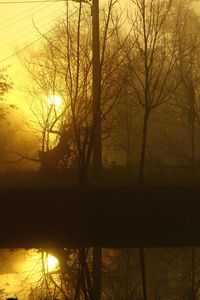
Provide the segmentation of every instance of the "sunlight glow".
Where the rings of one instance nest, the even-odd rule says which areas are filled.
[[[58,265],[58,261],[57,258],[49,254],[48,253],[47,262],[48,270],[50,271],[54,270],[57,266]]]
[[[50,95],[47,100],[47,104],[49,108],[53,106],[57,111],[60,105],[61,107],[62,102],[62,98],[56,95]]]
[[[59,262],[57,258],[47,252],[42,251],[42,252],[37,249],[32,249],[28,250],[20,249],[7,254],[6,257],[8,256],[8,264],[6,264],[5,270],[8,269],[8,274],[5,272],[0,273],[0,287],[3,287],[3,295],[0,288],[0,299],[12,298],[16,294],[20,300],[29,300],[46,299],[39,297],[41,291],[41,285],[43,288],[43,282],[46,282],[47,278],[47,274],[52,274],[50,275],[56,284],[60,285],[59,268]],[[54,287],[49,281],[48,286],[50,288]]]

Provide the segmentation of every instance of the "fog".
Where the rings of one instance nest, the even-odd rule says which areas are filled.
[[[188,0],[133,0],[125,2],[118,0],[100,1],[100,9],[97,1],[88,0],[59,3],[41,2],[34,1],[36,6],[18,10],[20,4],[28,5],[27,1],[10,3],[11,19],[3,19],[0,24],[2,57],[0,63],[0,191],[1,198],[0,235],[0,299],[16,297],[20,300],[173,300],[199,299],[199,244],[199,224],[200,122],[200,16],[196,6]],[[34,241],[39,248],[32,249]],[[20,34],[27,30],[24,39]],[[114,245],[115,249],[103,248]],[[1,14],[8,11],[4,7]],[[50,5],[54,10],[47,10]],[[16,42],[11,38],[15,35]]]

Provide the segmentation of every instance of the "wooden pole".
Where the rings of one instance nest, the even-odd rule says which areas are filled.
[[[93,173],[95,181],[100,181],[102,173],[102,154],[101,131],[101,78],[100,55],[100,50],[99,27],[99,0],[92,0],[92,39],[93,61],[93,121],[94,129],[93,152]],[[95,247],[93,250],[93,290],[94,300],[101,300],[101,275],[102,253],[102,249]]]
[[[94,129],[93,152],[93,161],[94,179],[100,180],[102,171],[102,154],[101,131],[101,76],[100,57],[100,53],[99,30],[99,0],[93,0],[92,5],[92,33],[93,67],[93,115]]]

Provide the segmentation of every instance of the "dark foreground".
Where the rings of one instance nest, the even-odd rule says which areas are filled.
[[[110,247],[136,247],[143,246],[147,247],[180,246],[200,246],[200,187],[176,187],[137,186],[120,188],[116,187],[83,189],[69,188],[5,188],[0,190],[1,207],[0,212],[0,248],[33,248],[54,247],[58,246],[65,247],[87,247],[91,246]]]

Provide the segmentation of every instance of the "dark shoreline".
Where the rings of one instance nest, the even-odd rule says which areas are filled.
[[[200,246],[200,186],[155,186],[148,186],[93,188],[52,188],[36,188],[26,187],[0,188],[0,195],[1,202],[0,211],[0,248],[38,248],[58,246],[65,247],[92,247],[97,246],[110,248],[133,247],[163,247]]]

